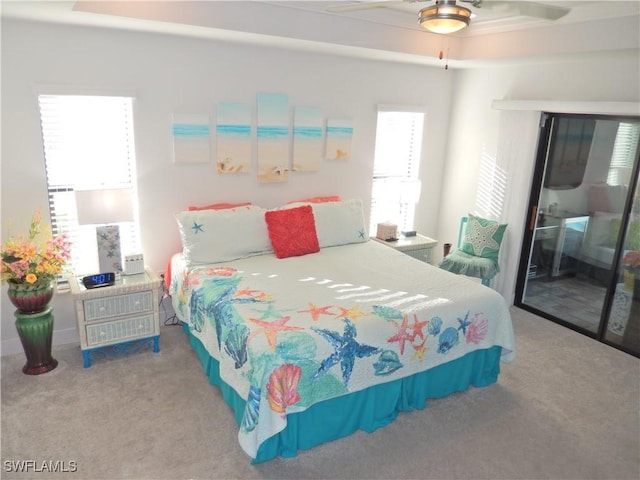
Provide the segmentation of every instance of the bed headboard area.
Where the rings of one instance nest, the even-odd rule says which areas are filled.
[[[367,237],[363,212],[362,201],[358,199],[341,200],[332,196],[292,202],[272,210],[249,204],[238,205],[214,204],[207,208],[193,208],[176,214],[186,263],[190,266],[224,262],[273,252],[279,258],[315,253],[321,248],[367,241]]]

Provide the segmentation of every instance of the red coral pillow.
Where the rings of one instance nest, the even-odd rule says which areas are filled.
[[[315,226],[315,222],[312,207],[308,205],[294,208],[281,210],[272,210],[265,213],[265,219],[267,226],[270,240],[277,258],[284,258],[318,252],[320,249]]]

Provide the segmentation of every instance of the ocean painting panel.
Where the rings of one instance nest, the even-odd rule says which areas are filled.
[[[174,151],[174,162],[179,163],[206,163],[210,161],[210,120],[208,114],[173,114],[172,119],[172,132]]]
[[[322,157],[322,139],[323,121],[320,107],[296,106],[294,110],[293,145],[293,171],[305,172],[312,172],[319,171]]]
[[[353,124],[351,119],[328,119],[327,123],[326,142],[326,160],[347,160],[351,158],[351,146],[353,134]]]
[[[257,95],[257,137],[258,159],[258,183],[273,183],[284,182],[288,181],[289,167],[289,115],[288,96],[284,94],[261,93]]]
[[[218,174],[233,173],[245,173],[250,171],[251,159],[251,108],[249,104],[231,103],[217,103],[217,122],[216,129],[217,141],[216,166]]]

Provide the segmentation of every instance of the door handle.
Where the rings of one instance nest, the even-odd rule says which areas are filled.
[[[538,209],[537,205],[533,205],[535,206],[532,206],[530,221],[529,227],[531,232],[535,229],[537,213],[537,209]]]

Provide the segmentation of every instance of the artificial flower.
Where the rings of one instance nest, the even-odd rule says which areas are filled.
[[[2,250],[0,254],[1,262],[1,280],[14,284],[44,285],[53,281],[57,275],[62,272],[62,268],[70,258],[70,244],[65,233],[54,237],[51,233],[50,227],[42,225],[42,216],[37,212],[33,215],[27,237],[21,235],[16,238],[10,237],[2,246]]]
[[[640,269],[640,251],[628,251],[623,258],[623,264],[627,269],[632,270]]]

